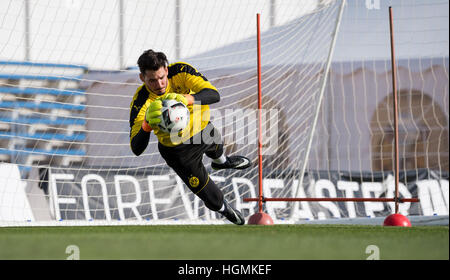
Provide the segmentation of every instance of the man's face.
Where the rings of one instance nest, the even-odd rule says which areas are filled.
[[[145,84],[150,90],[158,95],[162,95],[165,93],[168,83],[168,68],[166,67],[162,67],[155,71],[150,70],[146,70],[144,74],[140,73],[140,77],[141,81],[145,83]]]

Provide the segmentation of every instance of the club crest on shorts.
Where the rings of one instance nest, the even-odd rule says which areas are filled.
[[[196,177],[192,175],[189,178],[189,182],[190,186],[194,188],[198,187],[199,183],[199,179]]]

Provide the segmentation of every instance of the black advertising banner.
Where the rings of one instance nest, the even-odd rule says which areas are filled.
[[[114,220],[165,221],[174,220],[218,222],[224,220],[221,216],[207,209],[199,198],[195,196],[171,170],[163,168],[150,169],[128,172],[111,169],[88,169],[75,171],[62,169],[40,169],[41,187],[49,193],[50,207],[54,209],[54,217],[59,220]],[[316,197],[367,198],[394,197],[395,189],[395,181],[392,173],[372,172],[362,173],[319,171],[306,173],[303,180],[303,187],[299,187],[299,176],[270,173],[263,180],[263,196],[268,198],[293,197]],[[303,220],[311,220],[339,218],[376,217],[389,215],[394,212],[394,202],[290,202],[278,201],[264,203],[264,209],[275,222],[297,222]],[[399,194],[401,198],[420,198],[420,203],[401,203],[399,210],[400,214],[429,216],[436,215],[448,215],[448,175],[426,170],[412,170],[400,174]],[[259,188],[256,174],[221,171],[210,176],[220,187],[229,201],[247,217],[258,211],[257,202],[245,202],[244,198],[257,197]]]

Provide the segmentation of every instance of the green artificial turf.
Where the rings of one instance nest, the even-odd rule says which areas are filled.
[[[80,227],[40,227],[0,228],[0,259],[59,259],[64,260],[72,255],[73,251],[66,252],[66,248],[71,245],[78,246],[80,260],[105,259],[189,260],[347,260],[363,260],[376,256],[376,251],[367,249],[376,248],[380,260],[395,259],[405,260],[410,259],[422,260],[427,259],[449,259],[449,237],[448,226],[417,226],[408,228],[396,227],[344,225],[282,225],[264,226],[246,225],[242,226],[228,225],[173,225],[167,226],[151,225],[149,226],[102,226]]]

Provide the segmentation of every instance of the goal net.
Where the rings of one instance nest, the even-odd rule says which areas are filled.
[[[207,209],[167,165],[158,153],[156,136],[151,135],[149,145],[142,155],[136,156],[131,152],[129,140],[130,101],[141,83],[136,62],[140,54],[147,49],[163,51],[171,62],[183,61],[195,66],[220,92],[221,102],[211,105],[211,121],[221,133],[227,154],[243,155],[252,159],[253,167],[240,171],[215,171],[210,168],[210,159],[203,157],[210,176],[223,191],[227,199],[248,218],[259,209],[257,203],[243,200],[258,196],[258,132],[256,13],[261,13],[263,186],[263,197],[393,197],[393,114],[387,6],[381,1],[312,0],[308,1],[156,1],[89,1],[79,0],[57,1],[30,1],[1,1],[0,6],[0,220],[0,225],[23,225],[228,223],[220,215]],[[400,213],[410,215],[448,215],[448,2],[435,0],[429,1],[400,2],[393,5],[398,59],[400,159],[400,196],[419,197],[421,202],[401,204]],[[267,202],[264,209],[278,223],[295,223],[305,220],[385,216],[393,212],[393,203],[371,202]]]

